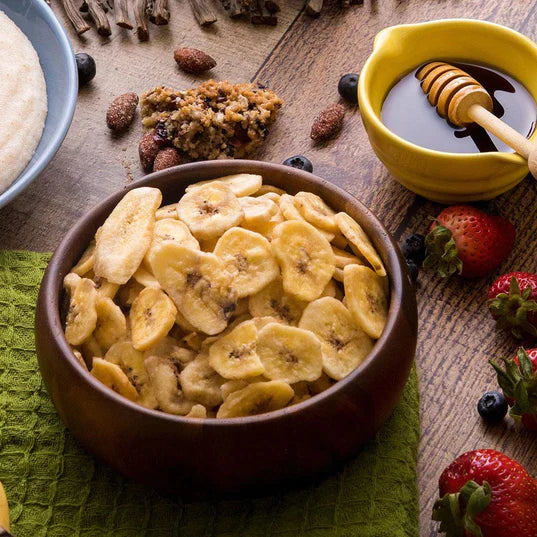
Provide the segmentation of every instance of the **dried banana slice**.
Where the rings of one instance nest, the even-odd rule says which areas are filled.
[[[353,316],[355,322],[364,332],[374,339],[378,339],[381,335],[387,322],[388,310],[388,288],[387,279],[378,275],[368,267],[357,265],[349,265],[344,268],[344,284],[347,307]]]
[[[114,298],[118,291],[120,286],[116,284],[109,282],[104,278],[92,275],[92,280],[94,281],[97,292],[99,297],[106,297],[111,299],[115,299]]]
[[[94,377],[117,393],[132,401],[137,401],[138,397],[138,392],[118,365],[112,363],[100,358],[94,358],[91,373]]]
[[[201,241],[200,245],[200,249],[205,252],[212,253],[220,237],[215,237],[215,238],[204,240]]]
[[[153,253],[160,244],[164,241],[175,241],[194,250],[199,250],[200,246],[199,242],[191,233],[187,225],[180,220],[167,218],[155,222],[151,244],[144,258],[144,263],[147,268],[151,267],[151,258]]]
[[[237,198],[228,186],[219,182],[213,182],[188,191],[178,203],[177,210],[179,218],[187,225],[194,236],[198,239],[209,239],[220,236],[231,227],[239,225],[244,217],[244,212]]]
[[[70,272],[65,276],[63,281],[63,285],[69,295],[72,296],[76,288],[80,282],[82,278],[74,272]]]
[[[311,301],[319,297],[332,277],[335,269],[334,255],[329,242],[320,234],[316,228],[304,221],[291,220],[280,224],[275,231],[276,238],[272,242],[272,248],[282,270],[283,286],[286,292],[293,294],[302,300]]]
[[[329,232],[334,233],[339,230],[334,218],[335,213],[320,197],[310,192],[298,192],[294,197],[294,203],[303,218],[314,226]]]
[[[284,290],[281,277],[278,277],[259,292],[249,297],[249,310],[252,317],[274,317],[286,323],[293,325],[298,324],[303,311],[307,303],[288,293]]]
[[[153,355],[166,358],[172,362],[179,370],[183,369],[185,365],[192,361],[196,358],[197,353],[190,349],[182,347],[177,340],[169,336],[168,335],[144,351],[144,357],[146,358]]]
[[[280,195],[282,195],[286,193],[286,191],[280,188],[276,187],[272,185],[264,184],[253,194],[251,195],[257,196],[255,197],[264,195],[268,193],[274,193]]]
[[[128,192],[113,210],[101,228],[96,238],[95,259],[93,268],[96,275],[105,278],[111,283],[124,284],[129,280],[141,263],[151,242],[153,228],[155,220],[155,213],[161,202],[162,195],[159,189],[147,187],[141,187]]]
[[[337,291],[337,286],[333,279],[331,279],[328,283],[325,288],[321,294],[320,298],[325,297],[332,297],[332,298],[336,297]]]
[[[274,238],[274,232],[278,225],[284,221],[283,215],[279,209],[275,216],[274,214],[268,222],[254,226],[242,226],[265,237],[270,241]]]
[[[264,368],[256,352],[257,338],[257,329],[254,321],[248,320],[238,325],[228,334],[220,338],[212,344],[209,350],[209,363],[213,369],[223,377],[227,379],[241,379],[258,376],[263,374]]]
[[[334,254],[336,267],[342,269],[347,265],[352,264],[364,265],[364,262],[358,257],[344,250],[342,250],[332,245],[332,249]]]
[[[321,342],[323,369],[325,373],[335,380],[341,380],[358,367],[369,353],[373,347],[374,342],[368,335],[356,326],[353,317],[345,306],[335,298],[325,297],[312,302],[305,309],[298,327],[313,332]]]
[[[253,198],[255,197],[244,196],[246,197],[239,198],[239,203],[244,212],[244,218],[241,224],[245,227],[253,227],[268,222],[278,211],[278,205],[271,200],[263,197]]]
[[[214,253],[223,263],[231,278],[238,297],[242,298],[256,293],[280,275],[279,267],[272,253],[270,244],[266,238],[259,234],[242,228],[234,228],[225,232],[216,245]]]
[[[153,272],[162,287],[172,299],[179,310],[188,321],[199,330],[211,335],[217,334],[226,328],[228,320],[236,307],[236,293],[231,286],[231,278],[224,268],[223,264],[217,256],[190,249],[174,242],[168,242],[160,245],[154,254],[152,260],[152,266]]]
[[[152,273],[146,269],[141,265],[134,274],[133,277],[142,287],[147,288],[162,289],[159,283]]]
[[[95,329],[97,322],[97,313],[96,309],[97,293],[93,281],[83,278],[75,285],[70,298],[69,307],[66,318],[65,335],[68,342],[72,345],[80,345],[89,338]]]
[[[131,341],[120,341],[111,346],[105,355],[103,359],[119,366],[134,386],[139,394],[139,403],[148,408],[157,408],[158,404],[154,391],[144,364],[144,354],[134,348]]]
[[[220,387],[226,381],[210,366],[207,355],[199,354],[195,360],[186,365],[179,377],[181,386],[186,396],[191,399],[208,407],[213,407],[219,405],[223,400]]]
[[[258,382],[251,384],[240,390],[231,393],[220,407],[217,413],[217,418],[230,418],[242,416],[250,416],[264,413],[280,409],[287,405],[294,395],[293,389],[287,383],[280,381],[273,381],[269,382]]]
[[[188,186],[185,192],[189,192],[202,186],[216,183],[214,182],[222,183],[228,187],[236,197],[248,196],[257,193],[262,186],[262,176],[253,174],[235,174],[210,180],[202,181]]]
[[[173,302],[162,290],[148,287],[147,286],[138,296],[132,305],[129,315],[131,325],[133,346],[139,350],[144,350],[153,345],[168,334],[175,322],[176,318],[177,310]]]
[[[85,370],[88,370],[87,364],[82,355],[79,351],[73,348],[72,349],[73,353],[77,360],[82,366]]]
[[[221,385],[221,391],[224,402],[230,394],[236,391],[240,390],[244,388],[250,384],[247,379],[233,379],[235,380],[230,380]]]
[[[139,294],[145,287],[132,278],[125,285],[121,286],[117,294],[117,298],[119,303],[122,307],[127,308],[131,307],[133,302]]]
[[[268,378],[274,380],[280,380],[290,383],[302,381],[314,381],[320,377],[323,368],[321,345],[320,341],[312,332],[298,328],[271,322],[258,332],[257,352],[265,369],[264,375]]]
[[[169,204],[170,205],[163,206],[158,209],[155,214],[155,219],[158,221],[164,219],[178,219],[177,210],[177,203]]]
[[[71,270],[74,273],[80,276],[83,276],[93,269],[94,259],[95,261],[95,240],[91,240],[90,244],[83,254],[78,262]]]
[[[184,332],[194,332],[196,331],[196,327],[195,327],[183,316],[181,312],[177,310],[177,312],[175,322]]]
[[[190,349],[195,352],[199,352],[202,346],[205,336],[196,332],[192,332],[187,334],[182,338],[180,339],[180,343],[186,345]]]
[[[256,317],[252,319],[258,331],[265,327],[266,325],[270,323],[274,323],[287,324],[287,322],[279,318],[278,318],[271,316],[264,316],[262,317]]]
[[[268,192],[256,197],[259,199],[264,199],[273,201],[278,207],[279,205],[279,200],[281,196],[281,195],[275,192]]]
[[[341,232],[349,242],[352,249],[357,256],[362,256],[368,261],[379,276],[386,276],[386,271],[382,262],[378,254],[360,225],[347,214],[343,212],[335,214],[335,220]]]
[[[105,353],[93,335],[84,341],[80,347],[81,352],[87,364],[91,364],[95,357],[103,358]]]
[[[285,219],[288,220],[305,220],[295,205],[294,197],[288,194],[282,194],[279,201],[279,206]]]
[[[344,279],[344,273],[342,268],[340,268],[336,267],[334,273],[333,278],[337,281],[343,283]]]
[[[109,297],[101,297],[96,301],[97,322],[94,333],[95,338],[101,347],[105,350],[109,349],[113,344],[125,337],[127,332],[126,319],[120,308]]]
[[[160,356],[150,356],[144,360],[144,365],[151,383],[159,408],[165,412],[177,415],[186,415],[191,411],[195,404],[193,401],[189,401],[181,390],[179,386],[177,371],[173,363],[169,360]]]
[[[185,417],[190,418],[203,419],[207,418],[207,410],[204,406],[199,404],[195,404],[190,411]]]

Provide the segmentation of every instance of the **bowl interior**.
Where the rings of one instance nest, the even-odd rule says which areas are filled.
[[[41,140],[31,160],[25,169],[12,185],[0,196],[0,207],[7,204],[37,177],[56,153],[66,134],[72,119],[76,103],[78,88],[76,64],[70,42],[63,28],[48,5],[42,0],[0,0],[0,8],[22,31],[29,39],[38,54],[47,85],[48,113]]]
[[[381,256],[389,274],[391,295],[388,321],[385,330],[368,356],[356,370],[317,396],[298,404],[265,415],[231,419],[205,420],[219,424],[237,424],[277,418],[287,414],[297,412],[306,407],[315,405],[363,372],[375,367],[375,360],[384,341],[388,338],[397,317],[402,313],[409,318],[415,315],[415,303],[402,303],[403,288],[408,285],[408,276],[404,270],[398,248],[382,225],[371,212],[356,199],[338,187],[309,173],[274,164],[237,160],[204,162],[183,165],[156,173],[131,185],[129,189],[144,186],[151,186],[161,189],[163,196],[163,205],[176,202],[188,185],[194,182],[236,173],[257,173],[263,175],[263,184],[273,184],[293,194],[301,190],[307,190],[320,196],[337,211],[346,211],[363,227]],[[159,420],[185,421],[179,416],[174,416],[147,409],[133,403],[111,391],[82,369],[70,349],[64,337],[60,313],[63,295],[62,286],[63,278],[77,261],[98,229],[126,192],[122,191],[110,197],[83,217],[69,233],[58,248],[49,266],[53,278],[45,277],[44,282],[49,310],[47,314],[53,333],[58,334],[58,344],[70,365],[75,368],[105,397],[115,399],[120,404],[130,406],[140,412],[153,415]]]
[[[487,65],[510,75],[524,85],[537,102],[537,78],[532,74],[537,64],[537,45],[517,32],[502,26],[478,20],[453,19],[410,25],[402,25],[385,29],[377,36],[373,53],[362,71],[360,80],[362,87],[360,94],[360,104],[362,109],[374,123],[376,127],[395,137],[382,123],[380,119],[382,105],[386,96],[395,83],[406,74],[418,66],[431,60],[460,61]],[[537,138],[535,131],[530,138]]]

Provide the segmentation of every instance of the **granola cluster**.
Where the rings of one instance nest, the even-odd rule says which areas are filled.
[[[189,159],[243,158],[259,147],[269,133],[269,126],[273,123],[282,104],[281,99],[271,90],[259,88],[250,83],[234,84],[224,81],[209,80],[196,88],[180,91],[164,87],[157,87],[142,94],[141,105],[142,122],[145,129],[154,129],[157,136],[165,139]]]

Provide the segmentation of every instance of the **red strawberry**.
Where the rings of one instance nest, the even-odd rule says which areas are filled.
[[[433,510],[433,520],[441,522],[439,530],[449,537],[537,537],[537,483],[520,464],[500,452],[488,449],[466,452],[444,470],[439,480],[439,490],[441,498],[436,501]]]
[[[511,272],[501,276],[493,283],[488,292],[488,305],[490,313],[498,322],[499,328],[510,329],[513,335],[518,338],[522,338],[524,334],[537,336],[537,274],[521,272]]]
[[[511,359],[502,359],[504,364],[504,369],[493,361],[489,361],[496,371],[498,382],[503,391],[507,401],[511,408],[510,415],[517,421],[522,422],[525,427],[532,431],[537,432],[537,348],[526,350],[521,347],[518,351],[517,356]]]
[[[422,267],[436,269],[440,276],[444,278],[456,273],[468,278],[482,277],[487,275],[506,259],[513,247],[516,233],[513,225],[505,218],[490,215],[470,206],[459,205],[446,208],[438,216],[426,238],[426,257]]]

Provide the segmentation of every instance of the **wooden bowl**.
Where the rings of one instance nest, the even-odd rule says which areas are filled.
[[[193,163],[156,173],[132,184],[128,189],[144,186],[159,187],[163,193],[163,203],[175,203],[189,183],[241,172],[262,174],[265,183],[281,187],[293,194],[301,190],[315,192],[337,211],[346,211],[362,225],[382,257],[390,277],[391,299],[387,326],[369,356],[354,372],[317,396],[294,406],[266,414],[245,418],[194,420],[146,409],[120,396],[102,384],[81,367],[72,353],[64,336],[60,315],[63,278],[77,261],[97,230],[127,190],[111,196],[81,218],[58,247],[45,273],[39,295],[36,318],[36,343],[40,368],[49,393],[61,418],[76,438],[91,452],[127,477],[162,489],[198,496],[243,491],[254,486],[260,492],[265,486],[307,478],[334,467],[358,452],[360,446],[372,438],[390,414],[398,401],[408,377],[414,354],[417,336],[417,311],[414,291],[398,246],[372,213],[352,196],[330,183],[311,174],[288,167],[261,162],[236,160]]]

